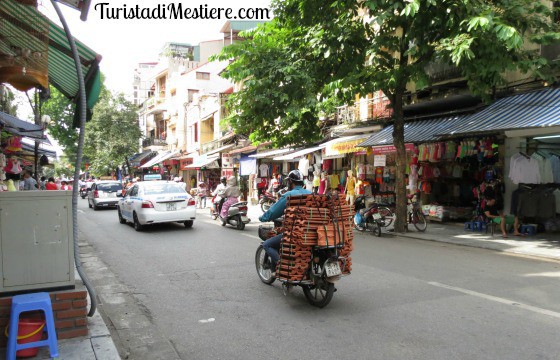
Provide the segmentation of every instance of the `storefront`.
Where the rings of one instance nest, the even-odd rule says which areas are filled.
[[[181,168],[189,172],[187,174],[188,177],[184,179],[187,183],[187,191],[197,187],[199,182],[204,182],[208,188],[212,189],[219,183],[221,174],[221,167],[219,163],[220,155],[216,154],[209,155],[206,153],[192,159],[192,163]]]

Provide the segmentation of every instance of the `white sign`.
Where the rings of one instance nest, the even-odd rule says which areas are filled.
[[[385,167],[386,165],[386,155],[375,155],[374,158],[374,166],[377,167]]]
[[[222,153],[222,168],[233,168],[234,166],[232,156],[226,153]]]

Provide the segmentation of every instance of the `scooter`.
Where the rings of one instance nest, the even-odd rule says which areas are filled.
[[[87,189],[86,185],[82,185],[81,187],[80,185],[79,193],[82,199],[84,199],[86,198],[88,193],[88,189]]]
[[[246,224],[248,224],[251,220],[247,215],[248,208],[247,201],[241,201],[233,204],[229,207],[227,216],[225,219],[219,216],[219,218],[222,222],[222,226],[225,226],[227,224],[237,228],[239,230],[243,230]],[[213,209],[214,212],[214,206]]]
[[[263,193],[259,195],[259,204],[260,206],[262,211],[265,212],[275,203],[276,203],[277,199],[274,195],[266,191],[263,191]]]
[[[280,280],[285,294],[289,293],[294,286],[301,286],[306,298],[311,305],[322,308],[329,304],[336,290],[334,283],[340,279],[346,266],[346,258],[341,256],[335,247],[325,247],[313,246],[311,260],[308,264],[300,264],[307,268],[305,279],[301,281]],[[257,249],[255,256],[255,262],[257,274],[262,282],[269,285],[273,283],[276,279],[272,262],[261,243]],[[259,237],[263,242],[269,238],[275,235],[274,229],[282,226],[282,220],[274,220],[275,228],[260,225],[258,233]]]

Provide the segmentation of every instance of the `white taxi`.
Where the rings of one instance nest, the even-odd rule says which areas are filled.
[[[160,223],[178,222],[183,223],[186,228],[192,227],[196,216],[196,203],[194,198],[185,191],[183,184],[170,181],[143,181],[136,183],[128,189],[124,195],[120,196],[117,206],[119,222],[124,225],[128,222],[132,222],[136,231],[141,231],[145,225]]]

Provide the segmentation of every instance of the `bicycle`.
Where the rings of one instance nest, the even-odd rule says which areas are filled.
[[[427,220],[422,211],[422,209],[419,203],[416,199],[416,193],[411,195],[407,195],[408,202],[407,205],[407,224],[412,223],[417,230],[423,232],[427,229]]]

